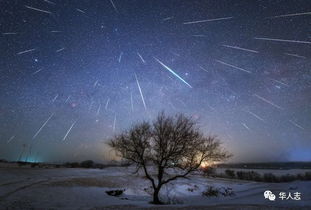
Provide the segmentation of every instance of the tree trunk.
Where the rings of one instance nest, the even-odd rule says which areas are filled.
[[[162,203],[159,198],[159,193],[160,189],[156,188],[155,190],[154,188],[153,199],[153,203],[156,204],[162,204]]]

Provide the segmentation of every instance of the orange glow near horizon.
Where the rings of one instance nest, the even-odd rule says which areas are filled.
[[[206,168],[212,165],[212,164],[206,161],[204,162],[202,162],[200,166],[202,168]]]

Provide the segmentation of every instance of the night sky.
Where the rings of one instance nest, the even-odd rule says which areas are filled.
[[[114,156],[105,144],[105,140],[140,120],[151,120],[162,110],[169,114],[184,113],[198,121],[203,132],[208,135],[217,135],[234,155],[231,161],[311,161],[311,4],[309,0],[134,0],[0,0],[0,159],[16,160],[28,157],[28,161],[66,161],[92,159],[100,162]]]

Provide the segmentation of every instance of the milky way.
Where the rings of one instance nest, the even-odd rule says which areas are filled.
[[[311,103],[311,5],[309,0],[255,0],[251,1],[237,0],[78,0],[5,0],[0,2],[0,65],[0,158],[15,160],[28,158],[40,161],[61,161],[91,159],[100,161],[113,157],[105,144],[106,139],[142,120],[152,120],[160,110],[170,114],[184,113],[196,120],[204,133],[208,135],[217,135],[234,155],[233,161],[266,161],[311,160]]]

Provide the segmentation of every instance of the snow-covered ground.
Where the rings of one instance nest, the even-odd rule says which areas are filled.
[[[65,168],[51,169],[21,168],[14,168],[0,168],[0,209],[107,209],[131,209],[138,208],[165,209],[169,208],[192,209],[223,208],[266,209],[269,207],[273,209],[288,207],[311,209],[311,181],[297,181],[289,183],[264,183],[236,180],[212,178],[206,178],[199,175],[194,175],[187,179],[180,179],[168,185],[161,190],[161,196],[163,200],[169,201],[175,204],[157,206],[150,204],[152,198],[150,194],[150,182],[141,175],[136,175],[132,173],[132,168],[118,167],[113,167],[102,169],[69,169]],[[218,188],[232,188],[235,194],[234,196],[226,196],[210,197],[202,196],[202,192],[206,190],[210,186]],[[279,192],[293,193],[296,192],[301,192],[301,200],[283,200],[279,199]],[[111,189],[125,189],[124,195],[118,197],[108,196],[105,191]],[[263,193],[267,190],[272,191],[277,197],[275,201],[270,201],[264,198]]]

